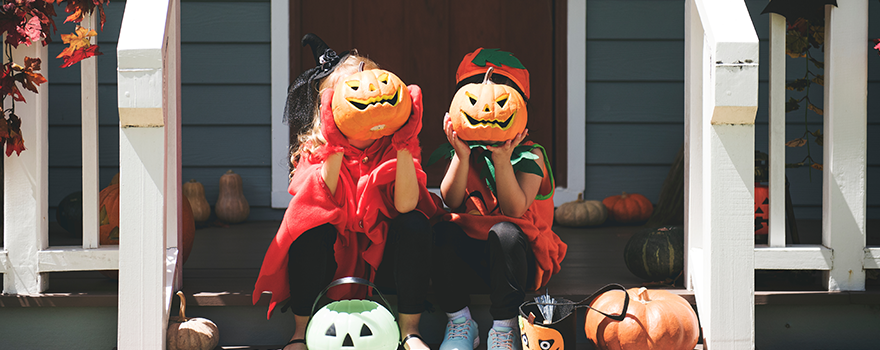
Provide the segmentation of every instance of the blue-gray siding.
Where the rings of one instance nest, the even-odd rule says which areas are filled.
[[[655,203],[671,163],[683,140],[684,0],[589,0],[587,7],[587,30],[586,133],[586,198],[599,199],[624,191],[643,193]],[[202,181],[210,204],[217,199],[219,177],[229,168],[243,176],[245,194],[252,208],[250,219],[279,219],[283,210],[270,209],[270,163],[285,161],[271,159],[270,130],[272,117],[270,113],[270,2],[266,1],[186,1],[182,2],[183,178]],[[64,196],[80,189],[80,139],[79,67],[58,68],[60,61],[53,59],[43,65],[48,68],[50,97],[50,203],[53,209]],[[99,57],[101,132],[101,183],[105,185],[118,170],[118,140],[116,100],[115,46],[124,5],[120,0],[107,6],[107,25],[98,37],[104,55]],[[788,169],[797,217],[821,218],[821,172],[802,169]],[[880,186],[870,186],[880,183],[880,155],[877,137],[868,137],[868,217],[880,219]],[[869,52],[869,136],[880,130],[880,59],[873,51]],[[767,68],[762,65],[755,147],[767,150]],[[747,0],[761,43],[761,63],[767,61],[767,15],[760,15],[766,0]],[[788,140],[802,135],[803,121],[789,114]],[[70,24],[61,25],[49,52],[53,57],[63,48],[59,34],[73,31]],[[788,70],[792,77],[803,71],[801,64],[789,59]],[[801,159],[806,152],[802,148],[788,150],[787,160]],[[880,37],[880,24],[873,21],[869,30],[870,38]],[[880,18],[880,5],[870,3],[871,18]],[[809,126],[811,130],[822,127],[820,118],[814,116]],[[821,159],[821,150],[812,147],[814,158]],[[821,101],[821,91],[813,101]]]

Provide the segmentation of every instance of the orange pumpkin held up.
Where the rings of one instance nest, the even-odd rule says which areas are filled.
[[[521,95],[514,88],[507,85],[492,83],[491,78],[495,67],[489,67],[481,84],[468,84],[460,88],[454,96],[448,112],[451,120],[453,129],[463,141],[480,141],[501,142],[513,139],[516,135],[524,130],[527,124],[528,116],[526,105]]]
[[[408,120],[411,110],[412,101],[407,87],[400,78],[390,71],[379,69],[364,70],[362,61],[358,72],[340,80],[335,88],[332,102],[333,116],[339,130],[347,137],[354,140],[364,140],[377,139],[394,133]]]
[[[616,321],[590,309],[586,310],[585,331],[587,337],[595,344],[597,349],[646,350],[694,349],[699,339],[700,330],[697,316],[690,304],[682,297],[664,290],[651,290],[643,288],[630,288],[627,292],[632,300],[629,304],[625,320]],[[592,301],[591,307],[600,310],[620,310],[624,301],[623,291],[613,290],[604,293]]]
[[[642,222],[648,220],[653,212],[653,204],[643,195],[636,193],[629,194],[624,191],[621,195],[609,196],[602,201],[608,210],[609,218],[621,223],[633,223]]]

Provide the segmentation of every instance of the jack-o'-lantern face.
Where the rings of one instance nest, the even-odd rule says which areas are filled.
[[[482,84],[468,84],[459,89],[452,101],[449,112],[453,128],[461,139],[467,141],[479,141],[502,142],[512,139],[526,128],[528,115],[526,105],[519,93],[513,87],[492,83],[489,77],[493,71],[490,67]]]
[[[411,108],[411,99],[406,85],[394,73],[381,69],[374,69],[358,72],[340,80],[335,88],[332,107],[336,124],[340,131],[347,137],[354,140],[365,140],[376,139],[392,134],[405,124],[410,114]]]
[[[306,339],[309,349],[316,350],[386,350],[396,350],[399,342],[399,329],[393,317],[389,311],[375,302],[368,300],[341,300],[329,304],[318,311],[310,320],[306,332]]]
[[[521,316],[518,316],[523,347],[523,350],[564,350],[564,341],[560,332],[554,329],[530,323]]]

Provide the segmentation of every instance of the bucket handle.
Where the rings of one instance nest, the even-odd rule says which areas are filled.
[[[625,287],[619,284],[613,283],[601,288],[582,300],[574,304],[575,309],[582,307],[585,307],[593,310],[607,317],[616,321],[621,321],[625,319],[630,299]],[[612,315],[597,309],[590,306],[589,303],[598,296],[608,291],[618,289],[624,291],[624,303],[621,312],[615,315]],[[520,307],[520,314],[524,317],[528,317],[524,314],[523,307],[530,305],[556,305],[554,306],[572,305],[568,303],[553,303],[530,301],[526,301]]]
[[[365,285],[371,288],[376,291],[379,296],[384,304],[385,307],[390,311],[392,310],[389,303],[384,296],[375,285],[368,280],[363,278],[357,277],[342,277],[333,281],[324,288],[318,295],[315,300],[313,304],[311,315],[314,316],[316,311],[317,306],[322,296],[323,296],[328,292],[330,288],[341,285],[346,284],[358,284]]]

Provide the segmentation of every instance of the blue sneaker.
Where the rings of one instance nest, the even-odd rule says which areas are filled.
[[[522,344],[519,338],[518,332],[512,328],[508,327],[494,327],[489,331],[488,350],[521,350]]]
[[[478,333],[478,328],[477,323],[473,320],[463,317],[448,321],[446,328],[444,339],[438,350],[474,350],[480,343]]]

